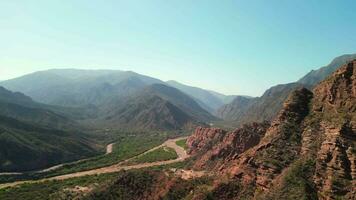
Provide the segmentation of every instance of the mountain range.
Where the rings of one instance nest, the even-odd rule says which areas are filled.
[[[287,84],[282,84],[274,86],[267,90],[265,92],[261,97],[251,98],[236,97],[230,104],[227,104],[218,109],[217,116],[223,119],[232,123],[237,127],[247,122],[261,122],[265,120],[272,120],[278,113],[282,109],[283,103],[287,98],[290,93],[294,90],[299,88],[304,87],[311,89],[321,81],[338,69],[339,67],[356,58],[356,54],[346,54],[333,59],[331,63],[317,70],[313,70],[296,82]]]
[[[356,161],[355,147],[356,113],[356,59],[344,65],[320,83],[314,86],[312,91],[302,87],[292,92],[284,103],[282,109],[269,126],[267,122],[247,124],[231,132],[216,128],[197,128],[194,134],[188,138],[187,144],[190,154],[194,156],[194,161],[190,167],[195,170],[203,170],[216,173],[215,180],[209,195],[211,199],[327,199],[355,199]],[[209,199],[201,195],[197,195],[195,199]]]
[[[261,97],[229,96],[172,81],[165,82],[154,78],[128,71],[108,70],[95,70],[57,69],[37,72],[13,79],[0,82],[0,104],[1,130],[0,139],[1,171],[22,170],[31,170],[66,161],[74,160],[99,153],[99,144],[90,137],[85,132],[93,130],[115,129],[138,130],[158,130],[162,131],[191,130],[198,126],[207,127],[224,119],[223,123],[233,124],[235,128],[245,123],[270,121],[275,118],[291,92],[304,87],[312,89],[329,74],[333,73],[341,65],[356,57],[356,53],[336,58],[328,65],[318,70],[311,72],[295,83],[285,84],[275,86],[266,91]],[[25,157],[15,157],[9,150],[9,145],[17,148],[16,154],[24,153]],[[32,164],[26,165],[22,164],[34,158],[39,158]],[[67,144],[72,147],[68,149],[64,148]]]
[[[199,127],[186,139],[186,150],[189,156],[188,160],[177,165],[169,165],[165,167],[123,171],[115,176],[112,181],[105,183],[83,195],[85,200],[104,199],[143,199],[151,200],[174,199],[211,200],[297,200],[301,199],[314,200],[336,200],[340,199],[351,200],[356,199],[356,133],[356,58],[337,68],[333,73],[311,88],[300,87],[292,91],[282,104],[282,108],[271,122],[254,122],[245,124],[236,129],[230,131],[215,127]]]
[[[47,167],[61,163],[80,159],[98,154],[99,150],[97,144],[86,134],[80,131],[79,125],[73,120],[47,109],[48,106],[42,106],[34,101],[29,97],[17,92],[16,93],[9,91],[0,86],[0,172],[13,171],[25,171],[38,169]]]

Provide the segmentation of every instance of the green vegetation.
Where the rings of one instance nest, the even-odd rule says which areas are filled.
[[[209,189],[213,183],[212,177],[208,177],[204,176],[199,178],[188,180],[179,179],[175,179],[175,180],[174,184],[162,198],[164,200],[193,199],[193,196],[205,196]]]
[[[72,164],[66,165],[60,169],[52,172],[50,175],[57,175],[71,173],[80,171],[93,169],[108,166],[140,154],[154,147],[159,145],[165,141],[166,136],[162,134],[154,134],[152,135],[148,135],[144,137],[135,135],[136,136],[130,136],[124,137],[120,139],[114,144],[112,153],[107,155],[102,155],[83,162]]]
[[[155,150],[144,154],[137,157],[132,160],[131,160],[127,163],[130,164],[149,163],[159,161],[163,161],[177,159],[178,157],[177,153],[176,152],[173,148],[167,147],[161,147]]]
[[[116,179],[119,173],[114,173],[110,174],[106,174],[94,176],[88,176],[70,179],[62,181],[49,181],[41,183],[24,184],[18,187],[14,187],[0,190],[0,200],[12,200],[16,199],[27,200],[33,200],[64,199],[74,199],[73,196],[80,196],[81,194],[73,190],[76,186],[85,187],[92,189],[111,182]]]
[[[81,159],[92,156],[98,155],[98,150],[93,140],[89,139],[88,135],[78,132],[74,134],[70,131],[65,131],[53,129],[19,121],[18,120],[0,115],[0,171],[28,171],[47,167],[61,163]]]
[[[138,132],[133,133],[131,132],[119,132],[116,143],[113,147],[113,152],[110,154],[97,156],[84,161],[79,162],[70,164],[67,164],[62,167],[52,171],[44,173],[39,174],[33,173],[26,173],[22,175],[0,176],[0,183],[9,182],[20,180],[38,179],[45,178],[60,175],[71,173],[103,167],[112,165],[127,159],[131,158],[140,154],[150,149],[163,143],[172,133],[166,132]]]
[[[90,190],[94,190],[90,195],[84,198],[91,199],[100,199],[99,197],[106,199],[110,199],[109,197],[117,199],[125,199],[129,195],[132,197],[136,197],[137,191],[142,191],[151,188],[151,182],[153,185],[153,178],[163,170],[171,168],[183,168],[186,164],[186,162],[181,162],[177,163],[173,163],[168,165],[157,166],[144,169],[140,169],[106,174],[87,176],[57,181],[48,181],[41,183],[33,183],[25,184],[15,187],[0,190],[0,200],[7,200],[17,199],[26,200],[44,200],[53,199],[60,200],[75,199],[78,197],[83,197],[83,194],[74,190],[76,186],[85,187],[89,188]],[[119,184],[123,181],[127,184]],[[174,193],[174,189],[170,192]]]
[[[186,143],[187,139],[184,139],[176,141],[176,144],[181,147],[185,149],[186,151],[187,147],[187,144]]]
[[[131,171],[123,172],[118,176],[117,180],[103,187],[99,188],[95,190],[84,199],[88,200],[101,199],[114,199],[118,200],[135,199],[152,199],[153,196],[163,200],[187,199],[191,199],[193,194],[192,191],[202,193],[206,189],[202,189],[212,184],[212,180],[207,177],[203,177],[192,180],[184,180],[171,177],[167,177],[162,171],[150,170],[133,170]],[[164,190],[167,188],[167,183],[171,183],[167,191]]]
[[[140,170],[136,171],[132,171],[124,172],[120,173],[116,180],[110,184],[100,188],[84,199],[90,200],[99,199],[114,199],[118,200],[137,199],[143,199],[142,196],[146,193],[150,192],[152,190],[152,186],[156,181],[157,172],[147,171],[143,171]]]
[[[315,161],[311,159],[309,160],[299,160],[292,164],[288,170],[281,185],[270,193],[267,197],[263,197],[262,199],[283,199],[287,200],[298,199],[318,199],[317,194],[314,183],[311,179],[314,173],[315,165]]]

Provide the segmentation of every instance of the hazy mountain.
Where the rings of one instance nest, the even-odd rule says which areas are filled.
[[[176,81],[166,81],[167,84],[180,90],[189,95],[195,99],[196,99],[200,106],[212,113],[213,113],[219,108],[225,104],[230,103],[233,99],[235,96],[230,95],[225,95],[215,92],[207,90],[202,89],[197,87],[194,87],[182,84]]]
[[[199,106],[199,104],[190,97],[179,90],[163,84],[154,84],[149,86],[148,86],[131,97],[127,98],[126,100],[115,103],[111,105],[108,113],[105,118],[105,124],[108,126],[112,126],[128,128],[149,129],[159,129],[170,130],[186,128],[190,128],[194,125],[198,125],[217,119],[208,112]]]
[[[89,70],[67,69],[55,69],[51,70],[37,72],[13,79],[1,82],[0,84],[13,91],[19,91],[31,97],[36,101],[51,105],[62,106],[58,108],[52,107],[48,109],[62,112],[63,115],[78,119],[92,118],[93,119],[98,117],[99,110],[106,110],[111,109],[112,102],[117,103],[121,101],[121,103],[146,87],[153,84],[165,84],[172,85],[171,89],[176,88],[188,95],[204,109],[212,113],[219,107],[229,100],[232,96],[226,96],[218,93],[205,90],[180,84],[178,82],[170,81],[166,83],[161,80],[138,74],[130,71],[108,70]],[[207,117],[204,111],[202,118]],[[70,110],[64,107],[70,107],[74,110]]]
[[[27,170],[38,169],[66,161],[74,160],[98,153],[94,147],[94,142],[91,141],[83,134],[78,131],[78,124],[72,120],[58,114],[50,110],[46,109],[46,106],[35,102],[30,98],[21,93],[9,91],[0,86],[0,172],[6,171]]]
[[[335,71],[341,66],[354,59],[356,59],[356,54],[347,54],[334,58],[331,63],[317,70],[313,70],[306,75],[297,82],[300,83],[302,83],[301,84],[313,86],[317,84],[333,73]]]
[[[35,102],[30,98],[21,93],[17,92],[13,92],[9,91],[2,87],[0,87],[0,115],[10,117],[21,121],[48,127],[55,128],[75,128],[77,125],[77,123],[70,119],[56,113],[51,110],[47,109],[49,106],[39,104]]]
[[[266,120],[270,120],[275,117],[278,112],[282,107],[284,102],[287,98],[290,93],[295,89],[303,87],[303,85],[296,83],[291,83],[289,84],[283,84],[272,87],[265,92],[261,97],[251,98],[246,98],[240,97],[235,99],[232,103],[225,105],[218,110],[217,115],[218,116],[228,121],[233,121],[234,124],[238,126],[238,125],[249,122],[262,122]]]
[[[182,85],[176,83],[175,86],[180,88],[171,87],[166,83],[156,79],[129,71],[107,70],[99,70],[53,69],[55,70],[40,71],[0,83],[11,90],[24,92],[35,100],[51,105],[32,106],[32,108],[39,109],[45,108],[72,119],[79,119],[83,122],[90,122],[91,127],[97,125],[114,126],[118,128],[154,128],[171,129],[174,127],[180,129],[180,125],[191,123],[200,124],[204,122],[206,123],[218,119],[210,114],[207,110],[213,112],[211,105],[215,108],[223,104],[223,99],[228,97],[217,93],[213,94],[209,91]],[[165,118],[169,119],[168,114],[173,119],[169,122],[165,122]],[[157,114],[159,109],[165,109],[165,112]],[[103,123],[98,123],[104,118],[108,119]],[[144,103],[148,103],[144,107],[140,106]],[[210,103],[206,105],[203,101]],[[189,94],[199,94],[193,96]]]
[[[241,118],[248,109],[256,99],[255,98],[251,98],[240,96],[236,97],[235,97],[232,102],[221,107],[217,110],[216,115],[221,118],[227,120],[235,120]]]
[[[356,54],[352,54],[350,55],[344,55],[336,58],[328,65],[319,69],[320,70],[315,70],[309,73],[297,82],[296,83],[284,84],[278,85],[270,88],[260,97],[242,101],[238,98],[231,103],[223,106],[217,111],[217,116],[226,120],[231,121],[237,126],[247,122],[253,122],[251,121],[261,122],[265,120],[272,120],[277,114],[281,110],[283,103],[287,98],[290,93],[294,90],[301,87],[313,88],[317,84],[326,77],[333,73],[336,69],[344,64],[349,61],[356,58]]]
[[[48,104],[66,106],[81,106],[89,104],[99,105],[105,103],[111,99],[114,98],[129,96],[146,86],[155,83],[163,83],[163,81],[128,71],[108,70],[89,70],[67,69],[53,69],[55,70],[40,71],[17,78],[1,82],[0,85],[1,85],[13,91],[19,91],[31,97],[36,101]]]

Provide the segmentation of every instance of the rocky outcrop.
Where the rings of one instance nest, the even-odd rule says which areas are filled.
[[[316,171],[314,181],[319,192],[319,196],[324,199],[332,199],[338,196],[344,196],[348,198],[356,198],[355,192],[356,188],[356,182],[355,175],[356,167],[355,162],[356,154],[356,150],[355,146],[356,142],[356,59],[336,71],[332,77],[330,77],[315,88],[314,92],[316,96],[314,99],[313,107],[315,115],[319,117],[322,131],[321,137],[323,138],[319,151],[317,152],[316,167]]]
[[[268,121],[263,123],[256,123],[246,124],[239,128],[233,131],[229,132],[220,129],[212,128],[198,128],[192,136],[188,138],[187,142],[190,154],[198,157],[194,165],[194,168],[199,169],[209,169],[215,171],[227,164],[232,162],[242,153],[254,146],[258,144],[260,140],[264,135],[269,125]]]
[[[228,168],[225,169],[226,172],[230,173],[234,176],[239,176],[244,184],[255,184],[257,188],[264,190],[268,189],[273,179],[282,172],[282,170],[290,165],[297,157],[301,145],[299,140],[301,133],[300,125],[308,113],[308,105],[312,95],[312,93],[306,89],[302,89],[294,92],[285,103],[283,109],[267,131],[264,138],[262,139],[260,143],[249,151],[241,155],[236,163]]]
[[[199,152],[203,152],[207,150],[217,143],[221,142],[222,140],[225,136],[227,132],[224,130],[217,128],[208,128],[198,127],[192,135],[187,139],[188,153],[192,155],[198,154]]]
[[[225,178],[215,185],[212,193],[215,198],[226,199],[237,199],[241,197],[249,199],[356,199],[356,148],[356,60],[341,67],[331,76],[314,88],[313,93],[304,88],[294,91],[285,102],[281,111],[267,130],[257,129],[247,125],[245,127],[229,133],[220,134],[214,145],[210,144],[204,148],[195,148],[192,152],[196,155],[194,167],[208,169],[229,177],[227,183]],[[205,141],[202,134],[199,141]],[[194,141],[195,136],[193,135],[190,142]]]

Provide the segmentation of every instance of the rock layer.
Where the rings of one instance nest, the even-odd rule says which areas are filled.
[[[224,179],[214,185],[213,193],[214,198],[223,199],[237,199],[241,198],[254,199],[356,199],[356,119],[356,59],[343,66],[314,88],[313,93],[304,88],[297,90],[291,94],[282,109],[269,128],[264,124],[247,125],[230,133],[220,129],[199,129],[189,138],[188,143],[190,153],[195,156],[194,168],[211,169],[221,175],[229,176],[228,182]]]

